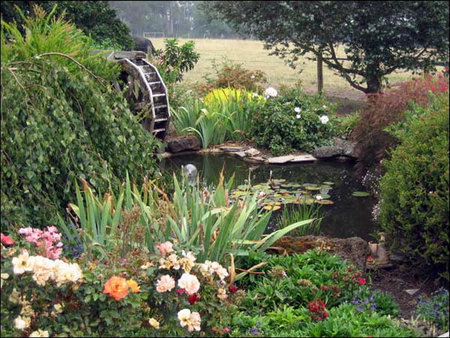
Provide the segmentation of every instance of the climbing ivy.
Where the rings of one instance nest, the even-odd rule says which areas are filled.
[[[25,61],[2,64],[1,73],[2,78],[1,161],[2,226],[19,222],[34,226],[47,223],[75,197],[74,179],[84,178],[92,185],[105,191],[110,184],[120,184],[127,171],[137,180],[141,180],[156,169],[156,151],[159,144],[152,135],[144,131],[141,125],[136,121],[123,98],[87,71],[72,73],[57,64],[52,58],[65,56],[44,55]]]
[[[35,226],[43,226],[53,222],[58,212],[63,215],[68,203],[75,199],[74,181],[82,178],[103,191],[122,182],[128,171],[135,181],[141,181],[156,170],[157,152],[160,143],[137,122],[123,97],[111,88],[111,80],[119,74],[117,66],[100,55],[92,53],[91,41],[62,17],[55,18],[52,12],[47,14],[41,9],[35,6],[35,17],[29,18],[23,17],[25,24],[25,36],[18,30],[16,25],[2,22],[1,44],[2,48],[1,81],[1,197],[2,229],[16,224]]]

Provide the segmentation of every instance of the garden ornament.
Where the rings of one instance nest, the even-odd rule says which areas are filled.
[[[379,243],[377,243],[370,241],[369,244],[371,251],[372,258],[375,264],[379,266],[383,265],[387,265],[390,263],[389,258],[389,254],[385,248],[384,246],[385,242],[385,233],[380,233],[380,238]]]
[[[191,186],[195,185],[197,181],[197,169],[194,165],[190,164],[185,165],[187,166],[182,166],[182,169],[183,175],[187,177],[188,181]]]

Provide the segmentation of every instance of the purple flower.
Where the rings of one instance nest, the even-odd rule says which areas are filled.
[[[253,328],[250,329],[250,333],[255,335],[258,334],[259,330],[258,332],[258,329],[253,327]]]

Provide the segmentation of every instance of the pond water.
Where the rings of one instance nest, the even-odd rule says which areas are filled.
[[[353,192],[365,190],[361,183],[355,178],[354,169],[354,163],[339,160],[327,161],[321,160],[317,161],[292,164],[274,165],[265,164],[261,165],[250,164],[235,157],[226,155],[201,154],[192,154],[188,155],[180,155],[162,160],[160,164],[161,170],[171,173],[175,171],[181,174],[181,165],[193,164],[197,167],[200,179],[206,184],[215,185],[218,181],[222,168],[226,180],[235,174],[235,186],[248,183],[249,178],[252,185],[266,183],[271,175],[272,179],[284,179],[292,183],[305,184],[303,183],[321,184],[326,181],[330,181],[334,183],[329,193],[330,197],[334,204],[321,206],[321,213],[323,217],[321,228],[322,235],[339,238],[346,238],[356,236],[360,237],[368,241],[375,240],[374,233],[378,226],[372,217],[372,210],[377,200],[371,197],[358,197],[352,196]],[[280,211],[273,212],[272,222]]]

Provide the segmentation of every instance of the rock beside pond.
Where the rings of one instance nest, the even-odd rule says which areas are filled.
[[[325,146],[317,148],[312,152],[312,155],[317,158],[329,158],[342,156],[346,156],[352,158],[357,158],[355,150],[355,143],[343,139],[335,138],[334,141],[334,145],[330,146]]]
[[[261,153],[260,151],[254,148],[250,148],[246,150],[245,149],[245,154],[250,157],[254,157],[260,155]]]
[[[166,139],[168,151],[172,153],[177,153],[185,151],[195,151],[200,149],[201,145],[200,141],[197,137],[189,135],[187,136],[182,136],[169,139]]]
[[[338,255],[343,259],[354,264],[364,275],[366,271],[366,262],[367,258],[371,253],[370,247],[366,241],[359,237],[354,237],[342,239],[340,238],[331,238],[323,236],[314,236],[310,235],[299,237],[285,236],[281,238],[272,245],[272,247],[277,247],[278,253],[286,252],[287,254],[302,253],[315,248],[319,248]]]

